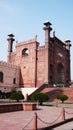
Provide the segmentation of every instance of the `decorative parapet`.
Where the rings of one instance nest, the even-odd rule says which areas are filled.
[[[21,42],[18,42],[17,40],[16,44],[16,48],[18,46],[22,46],[24,44],[30,44],[34,42],[37,42],[37,37],[35,35],[35,38]]]
[[[0,66],[4,66],[7,67],[5,66],[15,68],[19,69],[20,67],[14,64],[5,62],[6,61],[0,61]]]

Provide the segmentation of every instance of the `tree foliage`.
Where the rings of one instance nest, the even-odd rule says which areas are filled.
[[[41,106],[43,102],[48,100],[49,98],[47,94],[39,92],[35,92],[32,96],[32,98],[31,96],[32,101],[39,101],[39,102]]]
[[[62,103],[69,98],[68,97],[68,96],[64,94],[58,94],[57,93],[56,98],[62,101]]]
[[[20,100],[24,99],[24,97],[22,93],[20,92],[22,91],[17,91],[19,92],[12,92],[10,96],[10,99],[15,100],[17,100],[18,103],[19,101]]]

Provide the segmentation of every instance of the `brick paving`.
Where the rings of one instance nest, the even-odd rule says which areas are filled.
[[[24,127],[24,130],[31,130],[33,129],[33,125],[34,119],[33,121],[34,115],[34,113],[37,113],[38,117],[39,117],[38,122],[38,128],[40,128],[44,127],[49,126],[51,125],[62,121],[62,117],[61,112],[62,114],[62,108],[56,107],[40,106],[39,107],[38,105],[37,110],[33,111],[17,111],[13,112],[5,113],[0,114],[0,130],[23,130]],[[71,108],[65,108],[66,113],[65,115],[66,119],[73,117],[73,109]]]

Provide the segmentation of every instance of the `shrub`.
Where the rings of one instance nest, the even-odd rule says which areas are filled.
[[[62,101],[62,103],[69,98],[68,97],[68,96],[64,94],[58,94],[57,93],[56,98]]]
[[[14,100],[18,100],[16,101],[19,102],[19,100],[24,99],[24,97],[21,92],[22,91],[17,91],[19,92],[12,92],[10,96],[10,99]]]
[[[0,98],[2,98],[2,91],[0,89]]]
[[[39,101],[39,102],[41,106],[43,102],[48,100],[49,98],[47,94],[39,92],[35,92],[32,96],[32,98],[31,96],[32,101]]]
[[[5,92],[1,92],[0,98],[1,96],[2,100],[4,98],[5,100],[6,96],[6,93]]]
[[[6,98],[10,98],[10,96],[12,92],[6,92]]]

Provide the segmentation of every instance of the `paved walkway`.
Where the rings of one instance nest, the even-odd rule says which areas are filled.
[[[20,111],[14,112],[4,113],[0,114],[0,130],[23,130],[24,127],[24,130],[30,130],[28,129],[32,130],[33,126],[34,118],[33,120],[34,116],[35,111],[36,112],[38,117],[38,128],[49,126],[51,125],[59,122],[62,121],[62,114],[61,116],[62,112],[62,108],[53,107],[43,106],[39,106],[38,105],[37,110],[33,111]],[[69,108],[67,108],[65,109],[66,113],[65,115],[66,119],[73,117],[73,109]],[[61,128],[60,130],[62,130]],[[67,130],[66,128],[65,130]]]
[[[52,129],[55,130],[73,130],[73,121],[72,121],[68,123],[66,123],[58,127]]]

